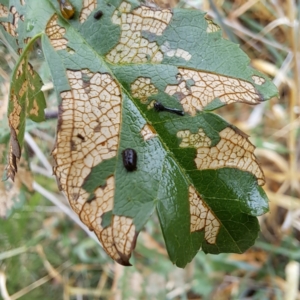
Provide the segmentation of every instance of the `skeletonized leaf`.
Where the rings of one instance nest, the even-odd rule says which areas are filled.
[[[58,2],[28,0],[25,4],[32,19],[37,20],[32,33],[46,32],[42,38],[43,50],[53,76],[54,85],[60,99],[57,135],[53,156],[55,161],[54,172],[73,209],[90,229],[94,231],[108,254],[120,264],[128,265],[138,234],[153,212],[157,211],[170,258],[178,267],[184,267],[200,249],[208,253],[232,252],[241,253],[255,242],[259,228],[256,216],[263,214],[268,210],[268,200],[261,187],[264,182],[264,176],[254,155],[254,148],[245,134],[210,111],[224,105],[236,102],[257,104],[275,95],[276,89],[270,80],[262,74],[248,67],[249,60],[237,45],[222,39],[219,27],[198,11],[176,9],[172,11],[167,9],[161,10],[131,1],[114,1],[78,0],[70,1],[75,9],[73,19],[63,18]]]
[[[15,51],[20,55],[21,55],[24,48],[30,40],[32,36],[30,33],[33,25],[29,22],[25,23],[25,15],[26,9],[25,0],[17,0],[13,1],[5,0],[1,0],[0,7],[0,25],[6,38]]]

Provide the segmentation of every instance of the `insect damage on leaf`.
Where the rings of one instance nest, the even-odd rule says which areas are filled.
[[[80,13],[79,19],[80,23],[82,23],[86,21],[89,16],[96,8],[97,4],[97,0],[83,0],[83,5],[82,9]]]
[[[21,148],[19,142],[17,138],[17,134],[14,128],[10,125],[11,129],[10,130],[11,135],[10,136],[9,155],[8,156],[8,164],[6,167],[7,177],[14,181],[15,175],[16,174],[18,170],[17,165],[19,160],[21,156]]]
[[[22,106],[18,103],[20,103],[18,98],[16,94],[12,94],[10,98],[10,106],[12,109],[11,113],[8,116],[10,131],[11,133],[10,138],[10,142],[8,160],[8,164],[6,168],[8,178],[11,178],[14,182],[15,175],[17,172],[17,163],[21,156],[21,147],[17,137],[19,133],[20,129],[19,127],[20,125],[21,115],[22,111],[24,113]]]
[[[135,246],[137,235],[132,219],[124,216],[113,216],[109,225],[106,227],[102,225],[102,221],[105,214],[113,209],[114,195],[115,183],[114,176],[110,176],[103,187],[98,187],[94,192],[94,197],[84,204],[79,215],[83,223],[87,225],[89,229],[94,231],[98,238],[101,242],[104,249],[110,256],[112,258],[123,265],[130,265],[129,261],[131,253]]]
[[[60,108],[56,145],[52,153],[55,160],[54,172],[58,179],[61,188],[66,194],[73,209],[87,226],[96,233],[104,248],[110,256],[121,264],[128,265],[131,251],[128,253],[129,245],[134,245],[136,237],[135,230],[131,219],[127,218],[125,223],[130,227],[129,231],[124,232],[120,229],[117,216],[113,216],[110,226],[103,228],[101,224],[102,216],[113,208],[114,191],[115,187],[114,176],[107,178],[105,185],[97,188],[94,192],[94,197],[89,200],[89,193],[82,188],[93,167],[116,156],[119,145],[119,140],[121,116],[121,95],[120,88],[113,78],[108,73],[94,73],[86,70],[66,70],[71,90],[61,93],[62,102]],[[119,240],[124,237],[125,247]]]
[[[171,11],[167,9],[163,10],[158,10],[145,6],[141,6],[130,12],[132,6],[126,2],[122,2],[119,8],[114,13],[112,17],[112,22],[120,26],[121,28],[121,36],[119,42],[105,57],[112,63],[142,63],[151,62],[158,63],[162,61],[163,57],[163,53],[159,49],[157,42],[151,42],[142,36],[143,31],[159,36],[163,34],[172,17]]]
[[[206,31],[207,33],[211,33],[215,32],[220,31],[220,27],[211,20],[212,19],[205,18],[207,22],[208,25]]]
[[[40,111],[37,101],[37,99],[34,99],[32,102],[32,106],[29,111],[29,115],[38,117],[39,115],[39,109]]]
[[[5,218],[9,216],[13,208],[19,206],[22,199],[20,196],[22,184],[24,184],[29,191],[32,191],[32,186],[33,178],[31,173],[29,170],[27,161],[21,157],[20,165],[17,176],[16,176],[13,184],[9,181],[0,181],[0,218]],[[6,152],[6,146],[0,143],[0,171],[1,175],[4,172],[5,168],[4,164],[1,162],[4,161],[4,157],[3,157]]]
[[[134,1],[98,1],[94,0],[70,1],[77,9],[72,21],[63,20],[50,1],[43,0],[24,8],[30,17],[35,22],[34,30],[46,35],[42,39],[44,53],[52,74],[54,84],[60,98],[56,144],[53,151],[54,171],[59,185],[67,197],[73,209],[90,230],[94,231],[106,252],[120,264],[128,265],[139,232],[156,208],[171,261],[183,268],[193,258],[199,249],[211,253],[241,251],[252,245],[257,235],[258,228],[256,215],[267,210],[267,201],[256,181],[263,185],[264,179],[253,153],[254,147],[239,131],[208,111],[232,102],[255,104],[275,94],[273,84],[263,75],[248,68],[247,58],[237,46],[221,38],[220,28],[198,11],[158,9],[141,5]],[[9,118],[11,132],[9,172],[11,179],[17,170],[17,163],[21,156],[26,114],[33,119],[41,114],[40,101],[33,96],[39,91],[29,76],[34,77],[26,66],[28,60],[16,73],[20,81],[12,85]],[[21,48],[27,37],[20,34],[31,28],[23,28],[21,13],[0,6],[2,32],[10,30],[12,35],[18,35]],[[132,158],[122,163],[122,149],[136,149],[138,161]],[[251,193],[246,192],[239,187],[243,180],[252,183]],[[226,205],[233,199],[240,202],[237,211],[231,214],[233,206]],[[233,226],[238,223],[245,231],[245,239]],[[25,99],[29,91],[32,95],[30,103]],[[103,39],[102,30],[112,33]],[[234,177],[236,173],[246,175],[238,179]],[[225,196],[220,198],[217,185]],[[233,60],[237,66],[228,69]],[[253,191],[258,195],[255,199],[250,195]],[[255,211],[250,206],[260,207],[264,207]],[[238,183],[233,189],[231,182]],[[43,11],[45,18],[38,15]],[[2,22],[11,23],[5,27]],[[218,178],[212,178],[216,173]],[[230,214],[230,220],[225,218]]]
[[[42,93],[40,90],[42,84],[41,80],[39,76],[33,69],[32,65],[23,59],[19,65],[16,73],[15,82],[15,90],[14,88],[11,95],[12,97],[13,106],[15,109],[15,102],[14,97],[17,97],[17,103],[25,103],[26,112],[29,117],[35,121],[39,121],[43,120],[43,109],[45,108],[45,104],[43,99],[39,99]],[[9,114],[9,120],[11,121],[11,116],[13,118],[15,111]],[[12,122],[9,123],[13,124]]]
[[[209,137],[207,136],[206,135],[202,128],[199,128],[198,133],[194,134],[193,134],[188,130],[180,131],[177,133],[177,137],[182,139],[182,140],[179,146],[183,148],[190,147],[196,148],[199,147],[210,147],[211,143],[211,141]]]
[[[130,265],[128,262],[132,251],[135,247],[136,242],[137,234],[135,230],[135,226],[132,219],[128,217],[122,216],[113,216],[112,227],[114,242],[119,255],[121,256],[122,261],[128,263],[128,265]]]
[[[22,33],[19,35],[18,31],[21,24],[20,23],[21,20],[24,24],[25,19],[24,15],[20,14],[15,6],[10,6],[10,9],[1,4],[0,5],[0,18],[4,18],[8,20],[8,22],[3,21],[1,22],[0,23],[3,27],[6,32],[12,36],[15,39],[16,45],[20,47],[17,49],[17,53],[20,55],[22,54],[23,48],[30,40],[32,38],[28,37],[22,39],[24,40],[20,39],[22,38]],[[21,1],[21,5],[22,5],[26,4],[24,2],[22,3]]]
[[[191,58],[192,57],[190,53],[185,50],[181,49],[182,48],[172,49],[170,48],[170,44],[167,40],[163,45],[161,45],[160,49],[161,49],[163,53],[169,57],[176,57],[181,58],[187,61],[189,61]]]
[[[166,93],[172,96],[177,95],[183,107],[184,111],[195,117],[197,111],[202,111],[204,107],[210,103],[215,99],[220,99],[221,102],[228,104],[236,102],[244,102],[250,104],[255,104],[259,103],[264,99],[251,83],[240,79],[228,77],[221,75],[200,71],[190,70],[191,69],[178,68],[180,76],[180,79],[177,85],[168,85],[165,90]],[[192,84],[187,82],[192,80]]]
[[[253,75],[252,78],[255,83],[255,84],[260,85],[264,84],[265,83],[265,79],[256,75]]]
[[[8,117],[10,128],[13,129],[16,134],[20,133],[19,132],[19,129],[21,113],[23,108],[22,107],[19,103],[20,103],[18,98],[17,95],[12,93],[10,103],[12,110],[9,114]],[[23,94],[19,95],[22,96],[22,95]]]
[[[219,220],[215,217],[213,213],[207,206],[201,198],[193,186],[189,186],[189,191],[190,215],[190,231],[192,232],[199,231],[204,229],[204,236],[206,241],[211,244],[215,244],[218,233],[220,228],[220,224]]]
[[[44,114],[45,102],[43,94],[40,90],[42,85],[39,75],[34,71],[31,65],[27,61],[24,57],[18,64],[13,76],[10,91],[10,97],[8,113],[8,120],[11,134],[10,141],[10,149],[7,170],[7,176],[13,180],[17,171],[17,163],[21,156],[21,150],[23,142],[25,127],[25,121],[26,115],[36,122],[44,120]]]
[[[118,148],[121,117],[121,98],[120,89],[118,85],[109,74],[93,73],[87,70],[80,70],[78,71],[68,70],[67,74],[71,88],[71,91],[66,91],[61,93],[62,102],[60,106],[60,112],[56,146],[53,153],[56,163],[55,172],[59,179],[62,188],[66,193],[75,212],[79,213],[86,200],[85,198],[81,199],[81,194],[86,192],[81,188],[85,178],[89,175],[91,168],[103,161],[116,156]]]
[[[0,18],[6,18],[8,17],[9,11],[7,7],[2,4],[0,4]],[[3,23],[1,22],[0,22],[1,25]]]
[[[192,147],[197,149],[197,153],[195,161],[198,170],[213,169],[217,169],[227,167],[231,167],[252,173],[257,179],[259,185],[263,185],[265,181],[263,173],[256,160],[254,153],[255,148],[243,134],[229,127],[228,127],[219,132],[220,140],[216,146],[211,147],[211,141],[201,128],[199,130],[197,134],[192,134],[189,130],[179,131],[176,136],[182,139],[182,141],[179,146],[183,148],[188,147]]]
[[[131,90],[133,97],[140,99],[140,100],[142,103],[146,103],[147,102],[147,98],[150,97],[150,96],[158,93],[158,89],[151,83],[151,79],[150,78],[142,77],[138,77],[131,85]]]
[[[54,14],[49,21],[46,26],[46,34],[50,40],[51,44],[55,50],[62,50],[67,48],[67,46],[68,40],[63,37],[66,33],[66,29],[65,28],[60,26],[57,22],[58,18],[58,14]]]
[[[12,6],[10,8],[10,12],[12,15],[12,22],[0,22],[0,23],[8,33],[14,37],[17,37],[18,35],[17,31],[18,27],[18,23],[20,19],[23,21],[24,21],[24,16],[20,16],[20,15],[17,10],[16,7]],[[1,4],[0,9],[0,17],[8,17],[8,11],[6,7]]]
[[[156,133],[154,128],[148,124],[145,124],[142,129],[141,132],[141,134],[144,140],[146,141],[151,139],[157,136],[157,133]]]

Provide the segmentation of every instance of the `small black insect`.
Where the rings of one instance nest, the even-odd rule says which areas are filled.
[[[94,13],[94,17],[97,21],[98,20],[103,16],[103,12],[100,10],[98,10],[98,11]]]
[[[128,148],[122,151],[123,164],[127,171],[131,172],[136,170],[137,168],[137,154],[135,150],[130,148]]]
[[[184,112],[180,110],[166,107],[159,102],[155,102],[154,105],[154,109],[159,112],[160,111],[165,111],[176,114],[182,116],[184,115]]]

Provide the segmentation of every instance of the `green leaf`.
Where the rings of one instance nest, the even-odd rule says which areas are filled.
[[[9,160],[7,170],[7,176],[13,180],[17,171],[17,162],[21,157],[21,151],[23,144],[25,129],[25,123],[26,117],[28,117],[37,123],[45,120],[44,115],[44,109],[46,108],[46,104],[43,92],[41,91],[42,83],[39,75],[34,71],[32,66],[28,61],[28,56],[31,47],[34,42],[39,36],[35,36],[29,43],[20,57],[13,71],[9,95],[8,116],[8,121],[11,134],[10,143]],[[9,10],[14,11],[14,8]]]
[[[71,206],[81,219],[98,237],[107,253],[120,264],[128,265],[139,232],[153,213],[157,212],[171,262],[183,268],[201,248],[206,253],[234,252],[241,253],[253,244],[260,230],[256,217],[268,211],[268,200],[261,187],[264,183],[264,176],[254,156],[254,148],[245,134],[210,111],[233,102],[257,104],[276,95],[277,91],[272,82],[264,75],[248,67],[249,59],[240,49],[238,45],[222,39],[220,28],[198,11],[178,9],[173,11],[156,9],[131,1],[89,1],[71,0],[69,12],[76,11],[71,19],[57,1],[40,1],[28,0],[23,7],[26,11],[24,23],[28,37],[44,32],[42,39],[43,51],[52,74],[55,89],[59,98],[59,117],[56,144],[53,153],[55,163],[54,172],[61,188],[68,198]],[[137,155],[136,161],[132,156],[126,157],[126,151]],[[126,164],[132,164],[135,171],[130,171]]]

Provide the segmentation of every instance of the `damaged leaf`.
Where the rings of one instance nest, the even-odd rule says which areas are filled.
[[[11,216],[13,212],[17,209],[22,207],[25,202],[26,196],[27,191],[32,191],[32,184],[33,180],[32,175],[29,169],[28,162],[28,158],[23,155],[20,160],[18,171],[15,178],[14,183],[6,179],[6,171],[7,159],[9,151],[9,134],[10,130],[5,116],[0,113],[0,124],[1,128],[0,137],[0,172],[1,176],[0,185],[0,217],[5,219]],[[5,99],[2,104],[7,109],[7,103]]]
[[[10,129],[10,138],[7,171],[7,176],[13,180],[17,171],[17,164],[21,156],[21,151],[23,144],[25,129],[26,116],[36,122],[40,122],[44,120],[44,110],[46,106],[44,95],[41,90],[42,82],[39,75],[33,69],[27,58],[29,52],[28,50],[31,44],[37,37],[32,40],[27,49],[21,56],[13,71],[10,88],[8,110],[8,122]]]
[[[132,1],[70,0],[75,12],[71,20],[61,15],[61,1],[41,1],[27,0],[24,5],[26,12],[24,22],[27,29],[34,23],[34,27],[26,38],[32,38],[34,34],[41,34],[44,54],[52,73],[54,85],[59,99],[59,112],[56,142],[52,153],[55,162],[54,171],[61,189],[84,224],[96,234],[107,254],[122,265],[128,265],[138,234],[153,213],[157,212],[171,262],[182,268],[189,263],[200,249],[207,253],[235,252],[240,254],[253,244],[259,231],[257,216],[268,211],[268,200],[261,187],[264,183],[264,175],[254,154],[255,148],[241,131],[210,111],[224,105],[237,102],[255,105],[276,95],[276,88],[266,76],[248,67],[249,59],[236,45],[221,38],[221,29],[199,11],[177,9],[173,10],[153,8]],[[20,88],[13,88],[9,113],[11,128],[11,150],[13,154],[10,173],[15,173],[14,160],[19,157],[22,144],[22,121],[24,112]],[[42,108],[41,101],[27,109],[27,114],[33,118],[35,107]],[[5,23],[13,17],[11,11],[1,22],[3,30],[7,31]],[[22,72],[30,73],[28,67],[21,67]],[[124,156],[130,148],[131,157]],[[28,13],[30,20],[25,20]]]

